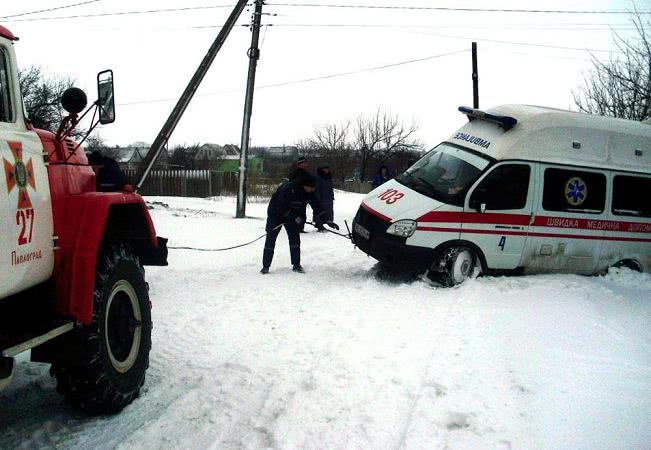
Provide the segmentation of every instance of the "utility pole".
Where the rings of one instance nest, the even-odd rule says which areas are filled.
[[[248,0],[239,0],[213,43],[204,57],[161,130],[155,139],[145,158],[144,164],[138,172],[137,177],[136,192],[140,189],[160,154],[164,148],[204,77],[240,15],[246,6]]]
[[[477,43],[472,41],[472,69],[473,91],[473,108],[478,110],[479,106],[479,96],[478,85],[479,79],[478,74],[477,51]]]
[[[261,23],[262,9],[264,0],[255,0],[255,9],[253,15],[252,35],[251,46],[248,51],[249,63],[247,85],[245,97],[244,113],[241,140],[241,147],[239,174],[239,186],[237,200],[236,218],[244,218],[246,214],[247,181],[248,161],[249,139],[250,126],[252,111],[255,80],[257,62],[260,56],[260,51],[258,47]]]

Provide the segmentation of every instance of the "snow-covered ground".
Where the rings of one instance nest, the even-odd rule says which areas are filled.
[[[33,447],[178,449],[297,448],[465,448],[636,449],[651,448],[651,275],[616,270],[601,278],[565,275],[478,279],[453,289],[435,288],[424,282],[392,283],[375,279],[372,260],[338,236],[313,232],[302,236],[305,275],[291,273],[285,232],[280,233],[271,275],[259,275],[263,242],[225,253],[204,253],[182,250],[170,250],[170,267],[146,269],[154,308],[153,351],[143,395],[116,417],[87,418],[66,407],[56,392],[46,366],[20,361],[14,383],[0,394],[0,448]],[[158,234],[169,237],[171,246],[222,247],[247,241],[263,233],[266,204],[248,205],[249,220],[234,220],[234,198],[212,200],[149,197]],[[361,196],[339,192],[335,206],[339,223],[353,216]]]

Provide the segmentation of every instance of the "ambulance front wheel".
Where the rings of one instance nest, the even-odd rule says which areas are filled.
[[[435,281],[446,287],[451,287],[460,284],[469,279],[477,277],[481,272],[481,262],[478,256],[472,249],[465,247],[451,247],[443,253],[441,257],[434,263],[430,273]]]

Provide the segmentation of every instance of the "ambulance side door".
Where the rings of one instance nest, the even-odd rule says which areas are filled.
[[[497,164],[489,170],[469,192],[464,208],[464,220],[462,227],[461,239],[475,243],[484,254],[489,269],[513,270],[520,265],[522,253],[525,247],[530,223],[533,216],[536,179],[534,172],[536,167],[535,163],[511,161]]]
[[[551,272],[592,274],[597,265],[605,232],[604,227],[609,218],[606,206],[606,200],[609,194],[606,172],[595,169],[551,164],[540,164],[539,175],[540,183],[535,220],[532,225],[523,263],[526,273],[540,273]]]

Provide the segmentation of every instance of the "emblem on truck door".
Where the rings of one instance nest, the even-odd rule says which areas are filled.
[[[36,187],[32,159],[30,158],[26,165],[23,161],[23,152],[22,143],[18,142],[8,142],[8,145],[13,155],[14,161],[13,165],[3,157],[4,168],[7,184],[8,193],[11,193],[13,189],[17,186],[19,191],[18,194],[18,210],[32,208],[32,203],[28,191],[28,186],[35,190]]]
[[[13,156],[14,163],[9,162],[6,158],[3,158],[4,169],[7,185],[8,195],[16,188],[18,188],[18,198],[16,216],[16,224],[20,230],[17,241],[18,245],[21,246],[31,243],[33,232],[35,215],[28,189],[30,186],[34,191],[36,187],[32,158],[30,158],[25,165],[23,161],[23,152],[22,143],[18,142],[7,142]],[[12,253],[12,265],[15,257]]]

